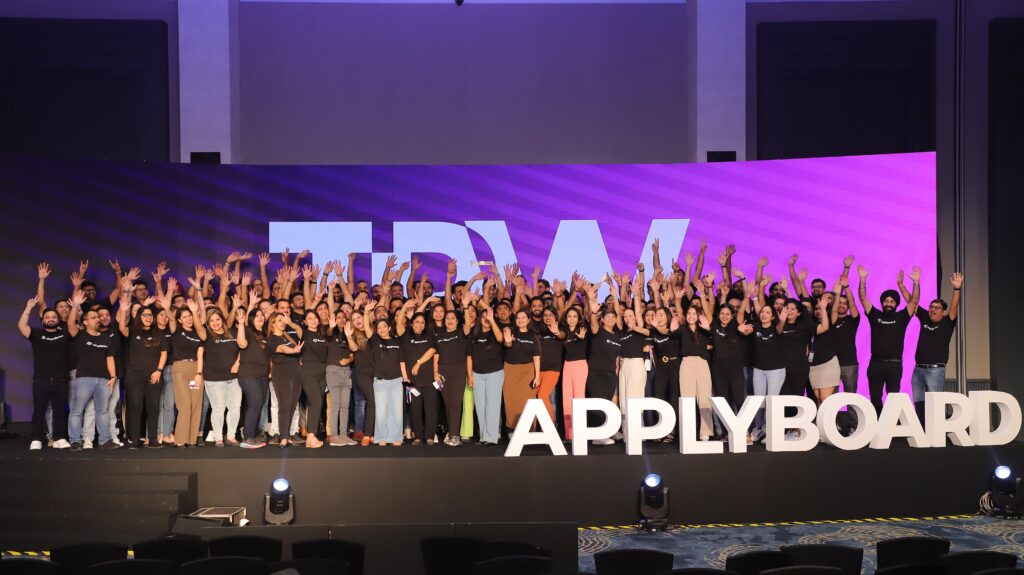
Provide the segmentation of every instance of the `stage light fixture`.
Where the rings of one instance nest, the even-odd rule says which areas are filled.
[[[651,473],[644,477],[642,484],[639,489],[639,526],[643,529],[650,532],[663,531],[668,528],[669,504],[669,488],[662,486],[662,479],[659,474]]]
[[[291,524],[294,520],[294,495],[291,489],[290,483],[284,478],[278,478],[273,481],[269,493],[265,494],[265,510],[264,519],[267,524],[276,525]]]
[[[1021,518],[1024,513],[1024,492],[1021,488],[1021,478],[1015,475],[1010,467],[1001,464],[994,470],[989,479],[989,491],[982,496],[981,503],[981,511],[988,515],[1005,518]]]

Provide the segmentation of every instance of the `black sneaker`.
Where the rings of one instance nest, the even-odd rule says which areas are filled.
[[[265,443],[269,440],[266,433],[262,431],[259,431],[261,432],[257,435],[256,442]]]
[[[279,443],[281,437],[277,434],[272,434],[274,435],[270,435],[266,442],[269,443]]]
[[[69,449],[73,452],[82,451],[82,444],[79,442],[73,442],[70,447]]]
[[[294,434],[292,434],[289,438],[290,443],[291,442],[298,443],[303,443],[304,439],[300,437],[298,433]]]
[[[205,445],[205,441],[204,437],[200,436],[197,440],[195,445],[197,446],[195,447],[204,447]]]
[[[164,447],[164,444],[151,442],[151,443],[144,444],[147,449],[160,449]]]
[[[112,450],[119,449],[120,445],[117,444],[112,441],[109,441],[105,443],[99,444],[98,449],[101,450]]]
[[[139,449],[140,442],[139,444],[139,442],[131,441],[132,442],[128,442],[128,449],[131,450],[135,450]]]
[[[412,445],[420,445],[422,444],[422,440],[421,440],[417,438],[412,441]]]

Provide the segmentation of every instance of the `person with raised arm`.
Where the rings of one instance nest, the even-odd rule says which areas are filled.
[[[298,337],[304,343],[300,358],[300,384],[306,399],[306,427],[305,448],[320,448],[324,444],[316,436],[325,399],[327,359],[329,342],[327,325],[323,324],[315,308],[309,308],[304,311],[303,325]]]
[[[351,365],[354,359],[344,328],[348,323],[348,319],[343,310],[337,308],[334,297],[328,297],[329,314],[328,329],[328,342],[326,374],[329,402],[327,413],[327,425],[329,432],[334,431],[327,437],[329,446],[345,446],[357,444],[348,435],[349,408],[353,384],[352,369]],[[340,283],[342,271],[336,264],[337,277],[333,280],[332,289]]]
[[[274,312],[267,321],[268,327],[267,347],[270,351],[271,366],[273,377],[272,382],[278,402],[278,412],[275,419],[278,423],[280,432],[279,447],[288,447],[293,440],[288,434],[288,428],[296,409],[301,389],[299,378],[299,359],[304,343],[298,338],[289,333],[289,329],[295,330],[295,334],[301,336],[301,329],[293,324],[288,313]]]
[[[841,376],[840,367],[836,351],[836,333],[834,327],[838,319],[838,299],[842,290],[842,277],[836,280],[832,292],[820,294],[815,311],[814,316],[818,323],[812,342],[812,351],[810,357],[809,380],[818,405],[838,389]]]
[[[474,402],[476,413],[480,426],[480,443],[486,445],[497,445],[500,437],[500,415],[504,380],[503,357],[503,334],[494,317],[494,312],[487,300],[482,299],[484,307],[479,323],[473,327],[470,335],[469,384],[474,389]]]
[[[905,342],[905,334],[911,318],[915,315],[920,293],[920,267],[913,267],[910,275],[913,282],[913,290],[907,305],[903,310],[897,310],[900,299],[900,293],[891,289],[885,291],[880,295],[881,310],[873,306],[867,298],[867,279],[870,272],[861,265],[858,269],[860,280],[858,296],[868,319],[871,332],[871,355],[867,372],[871,401],[879,414],[883,404],[883,392],[890,393],[899,392],[903,370],[902,362]],[[897,284],[902,288],[904,273],[901,269]]]
[[[534,331],[529,311],[521,309],[514,314],[514,326],[503,326],[501,340],[505,347],[503,396],[506,418],[506,427],[510,429],[515,428],[528,400],[536,398],[540,382],[540,344],[538,334]]]
[[[204,306],[192,299],[188,299],[185,307],[172,311],[169,327],[171,334],[171,384],[173,391],[174,401],[178,414],[174,430],[174,442],[177,447],[195,446],[198,438],[204,391],[202,376],[198,374],[198,353],[206,338],[206,311]],[[169,308],[176,281],[170,278],[168,292],[164,297],[165,308]]]
[[[627,405],[629,400],[644,397],[647,375],[645,360],[646,355],[644,348],[650,332],[643,319],[642,286],[639,276],[632,285],[632,307],[626,307],[622,312],[624,328],[621,334],[621,361],[618,376],[618,390],[619,406],[625,423]],[[627,272],[621,275],[620,283],[626,286],[630,285]],[[628,298],[623,301],[629,303]]]
[[[781,336],[788,319],[789,309],[784,306],[778,315],[773,305],[759,304],[758,319],[753,326],[754,356],[753,389],[755,395],[765,396],[780,395],[786,378],[785,359],[783,353]],[[752,441],[761,441],[765,436],[765,412],[763,407],[758,411],[751,434]],[[763,294],[763,287],[766,281],[762,280],[759,288]]]
[[[29,327],[29,318],[40,303],[38,295],[28,300],[17,324],[19,331],[31,344],[33,360],[32,394],[33,402],[32,429],[30,439],[30,450],[41,450],[46,439],[46,414],[48,406],[52,406],[52,444],[55,449],[71,448],[68,438],[66,407],[69,390],[69,378],[71,370],[70,352],[73,338],[69,323],[67,329],[61,326],[60,317],[55,309],[44,307],[41,312],[42,328]],[[77,322],[85,295],[76,290],[71,299],[68,319]],[[76,324],[73,332],[79,332]]]
[[[259,436],[257,431],[262,413],[266,408],[265,403],[269,394],[270,355],[271,351],[268,345],[267,322],[267,313],[258,308],[254,299],[250,301],[244,324],[237,325],[236,329],[245,330],[246,347],[240,349],[237,377],[247,404],[243,416],[243,439],[239,446],[246,449],[258,449],[266,446],[265,441]]]
[[[753,326],[745,322],[751,296],[755,288],[754,283],[744,282],[745,295],[738,310],[728,303],[720,304],[716,316],[709,326],[712,344],[712,357],[711,370],[714,395],[725,398],[734,412],[738,413],[746,398],[746,382],[743,369],[748,365],[749,349],[744,341],[753,331]],[[753,442],[747,435],[748,444]]]
[[[361,446],[368,446],[373,442],[376,415],[375,398],[373,391],[374,368],[373,363],[373,352],[368,345],[368,338],[364,331],[364,322],[368,321],[369,315],[365,315],[360,309],[355,309],[352,313],[344,327],[345,334],[349,348],[353,352],[354,360],[353,374],[354,380],[354,387],[358,389],[364,400],[362,428],[358,426],[359,416],[358,411],[360,402],[356,401],[356,410],[357,431],[353,436],[353,440],[359,441]]]
[[[197,379],[201,378],[212,409],[211,420],[213,439],[217,448],[228,444],[236,446],[240,443],[235,437],[240,417],[242,393],[237,376],[239,365],[239,351],[248,345],[245,329],[245,313],[239,295],[234,295],[232,314],[238,324],[237,329],[232,329],[228,320],[218,309],[211,309],[207,314],[206,337],[197,354]],[[225,432],[225,410],[227,427]]]
[[[407,381],[408,374],[403,374],[402,347],[392,330],[392,324],[386,319],[379,319],[373,322],[364,322],[364,333],[369,339],[368,345],[373,352],[374,378],[373,388],[375,399],[376,414],[375,419],[375,438],[379,446],[401,446],[403,427],[403,381]],[[387,296],[387,292],[382,290],[380,300],[372,300],[367,303],[366,310],[368,317],[376,307],[384,307]],[[386,285],[391,272],[390,267],[385,272],[385,279],[381,285]]]
[[[87,403],[90,399],[96,406],[106,406],[117,379],[117,374],[113,352],[114,339],[99,330],[99,313],[94,310],[85,311],[82,317],[82,329],[78,325],[78,315],[81,311],[80,303],[85,300],[83,295],[77,295],[72,298],[80,304],[73,306],[69,317],[68,334],[74,339],[72,353],[74,359],[75,377],[71,385],[71,399],[69,423],[70,447],[72,451],[82,450],[83,417]],[[96,429],[99,439],[99,449],[106,450],[121,447],[112,441],[110,427],[102,417],[97,421]]]
[[[119,328],[122,336],[128,339],[124,380],[127,409],[129,449],[137,448],[143,445],[142,419],[144,410],[148,414],[146,436],[150,439],[145,445],[149,448],[164,447],[157,442],[159,405],[162,380],[162,371],[168,359],[168,342],[156,327],[155,318],[157,312],[152,305],[156,298],[148,297],[140,303],[133,319],[129,313],[118,314]],[[127,283],[122,288],[121,306],[125,309],[132,310],[132,292]]]
[[[679,331],[680,348],[682,359],[679,370],[680,397],[695,397],[700,418],[699,432],[699,440],[708,442],[713,432],[712,410],[711,406],[712,382],[709,361],[711,357],[711,339],[709,317],[713,312],[714,271],[702,281],[696,280],[696,295],[700,298],[701,310],[692,305],[685,310],[679,310],[679,314],[683,321]]]
[[[597,300],[598,285],[592,284],[585,288],[591,313],[591,328],[586,389],[590,397],[605,399],[614,402],[622,399],[617,397],[622,346],[622,333],[618,326],[621,321],[618,312],[618,300],[614,300],[614,305],[605,304],[603,307]],[[612,445],[615,439],[608,438],[594,441],[595,445]]]
[[[798,272],[796,266],[799,256],[796,252],[791,257],[788,264],[788,270],[795,294],[797,299],[809,296],[805,281],[806,282],[807,270],[803,269]]]
[[[927,310],[922,307],[918,307],[915,314],[922,325],[915,353],[915,367],[912,373],[912,387],[915,406],[922,424],[925,423],[924,414],[925,396],[926,392],[944,392],[946,365],[948,361],[950,341],[955,329],[963,281],[963,273],[955,272],[950,279],[953,291],[951,303],[947,305],[941,298],[932,299]]]

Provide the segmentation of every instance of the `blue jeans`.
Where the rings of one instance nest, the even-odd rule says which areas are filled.
[[[785,368],[773,370],[762,370],[755,368],[753,371],[753,385],[754,395],[768,396],[771,395],[779,395],[783,386],[785,380],[786,372]],[[762,407],[758,412],[754,424],[754,430],[758,436],[765,428],[765,411]]]
[[[912,373],[912,383],[913,397],[915,404],[915,409],[919,419],[924,425],[924,418],[925,392],[939,392],[944,391],[946,371],[944,367],[931,368],[915,367]]]
[[[201,413],[199,419],[199,432],[198,437],[201,439],[205,438],[207,415],[211,409],[211,405],[207,393],[204,391],[202,398],[202,404]]]
[[[375,378],[373,385],[375,400],[376,429],[374,437],[377,442],[393,443],[401,441],[403,429],[403,387],[401,378],[387,379]]]
[[[72,443],[82,443],[82,436],[83,416],[87,402],[91,399],[95,405],[106,406],[109,400],[111,391],[108,385],[108,380],[103,378],[81,377],[72,381],[71,406],[71,413],[69,419],[69,433]],[[96,427],[100,445],[105,444],[111,440],[110,429],[103,417],[99,417]]]
[[[175,409],[173,383],[171,374],[172,366],[167,364],[162,373],[163,385],[160,400],[160,407],[158,425],[158,433],[166,438],[173,433],[175,421]]]
[[[503,399],[502,397],[504,378],[504,369],[492,373],[484,374],[473,372],[474,385],[473,389],[474,405],[480,428],[480,442],[498,443],[500,428],[500,412]]]
[[[362,391],[358,385],[353,385],[354,408],[354,432],[364,432],[366,402],[366,398]],[[353,378],[356,376],[353,373]]]

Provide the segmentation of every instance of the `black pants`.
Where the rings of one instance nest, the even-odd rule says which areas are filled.
[[[300,371],[301,386],[306,398],[306,425],[307,433],[316,434],[320,423],[323,409],[325,404],[326,364],[303,365]]]
[[[45,441],[47,431],[45,417],[47,406],[52,404],[52,419],[53,425],[52,440],[68,439],[68,418],[67,407],[69,388],[69,379],[35,378],[32,385],[33,401],[32,430],[31,440]]]
[[[299,364],[287,362],[273,365],[272,382],[278,401],[278,411],[276,415],[281,438],[287,438],[291,421],[297,405],[301,391],[301,387],[299,379]]]
[[[445,405],[448,434],[452,437],[457,437],[461,435],[462,413],[462,405],[467,379],[466,363],[453,365],[439,365],[440,374],[444,377],[444,387],[442,391],[442,395]]]
[[[588,366],[588,374],[586,382],[586,396],[590,398],[599,398],[611,401],[616,394],[618,389],[618,377],[614,372],[598,371]],[[594,411],[588,411],[587,416],[588,426],[593,427],[603,425],[606,419],[602,412]]]
[[[672,406],[673,411],[678,411],[678,406],[680,394],[680,387],[679,380],[681,360],[677,358],[665,363],[658,357],[654,372],[654,397],[668,401]]]
[[[746,398],[746,382],[742,363],[732,362],[725,360],[716,360],[712,365],[713,395],[725,398],[733,410],[738,413]]]
[[[896,393],[900,391],[903,368],[901,361],[885,361],[871,357],[867,371],[871,402],[875,408],[877,413],[881,412],[883,404],[883,390],[887,393]]]
[[[375,425],[375,401],[373,389],[373,377],[372,372],[362,372],[356,371],[353,373],[354,383],[359,389],[365,398],[363,434],[369,437],[373,437]],[[342,423],[347,426],[347,421]]]
[[[127,408],[128,423],[127,436],[130,441],[138,443],[143,439],[142,430],[143,413],[146,413],[146,423],[147,437],[154,443],[158,435],[160,399],[163,383],[162,377],[154,384],[150,383],[151,372],[131,370],[126,372],[124,378],[125,400]],[[96,413],[100,411],[99,406]]]
[[[410,403],[412,430],[416,438],[425,441],[432,439],[437,433],[438,393],[431,382],[425,385],[421,385],[417,382],[414,387],[419,392],[419,396],[413,395]]]
[[[269,392],[269,378],[265,376],[247,376],[238,378],[242,389],[245,406],[243,414],[243,433],[245,439],[252,440],[256,438],[259,421],[264,403]]]

